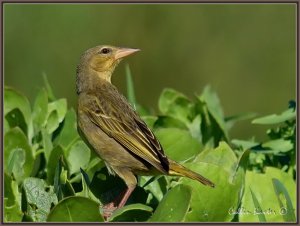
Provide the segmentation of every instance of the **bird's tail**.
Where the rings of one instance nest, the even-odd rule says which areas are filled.
[[[205,185],[207,185],[211,187],[215,187],[215,184],[211,182],[211,181],[197,173],[190,170],[174,161],[170,160],[169,161],[169,175],[180,176],[184,176],[198,181]]]

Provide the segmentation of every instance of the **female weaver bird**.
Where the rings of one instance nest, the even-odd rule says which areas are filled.
[[[78,107],[77,111],[78,119],[78,129],[80,134],[87,143],[98,155],[105,163],[110,173],[118,175],[127,184],[127,189],[119,203],[111,203],[104,206],[104,216],[109,217],[113,211],[117,208],[123,207],[130,195],[137,185],[137,180],[135,175],[156,175],[160,174],[176,176],[184,176],[198,181],[205,185],[214,187],[214,183],[199,174],[188,169],[176,162],[170,159],[166,156],[160,143],[153,133],[135,111],[123,95],[119,93],[117,89],[111,82],[111,77],[114,70],[121,60],[121,59],[138,51],[140,49],[122,48],[106,45],[102,45],[87,50],[81,57],[77,69],[77,77],[76,86],[78,97]]]

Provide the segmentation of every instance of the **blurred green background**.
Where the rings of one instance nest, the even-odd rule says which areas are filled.
[[[76,66],[82,52],[91,47],[101,44],[109,44],[127,47],[139,48],[143,51],[126,59],[132,71],[138,103],[157,110],[157,100],[164,87],[172,87],[192,97],[194,93],[200,93],[205,85],[210,84],[219,96],[226,116],[247,112],[255,112],[261,115],[281,112],[288,107],[288,100],[295,99],[296,85],[296,4],[22,4],[4,3],[4,77],[5,85],[13,86],[33,100],[39,89],[43,84],[43,72],[47,75],[56,96],[67,98],[69,106],[76,108],[75,77]],[[261,126],[251,125],[249,120],[241,122],[232,130],[231,137],[243,139],[252,137],[263,138],[266,129]],[[126,92],[125,71],[124,61],[117,69],[112,80],[122,92]]]

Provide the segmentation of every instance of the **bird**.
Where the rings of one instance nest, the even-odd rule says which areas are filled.
[[[125,183],[127,188],[119,203],[112,203],[106,204],[103,208],[103,215],[106,219],[112,215],[113,211],[124,206],[133,191],[137,185],[137,175],[160,175],[181,176],[196,180],[203,184],[215,188],[215,184],[203,176],[189,169],[167,157],[159,141],[151,130],[138,114],[133,107],[111,82],[112,75],[116,67],[123,58],[140,51],[140,49],[117,47],[109,45],[100,45],[87,50],[81,55],[76,72],[76,91],[78,96],[77,107],[77,126],[79,134],[89,147],[91,147],[104,162],[110,174],[119,176]]]

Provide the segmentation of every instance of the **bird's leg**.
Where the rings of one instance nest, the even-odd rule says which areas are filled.
[[[126,203],[131,194],[135,188],[137,186],[129,186],[126,191],[118,206],[118,208],[119,208],[123,207]]]
[[[135,186],[129,186],[126,190],[126,191],[121,193],[115,200],[107,204],[102,207],[103,214],[102,214],[106,222],[108,219],[116,209],[123,207],[126,203],[131,194],[135,188]],[[121,197],[121,200],[117,206],[118,199],[119,201]],[[122,195],[123,194],[125,195]]]

